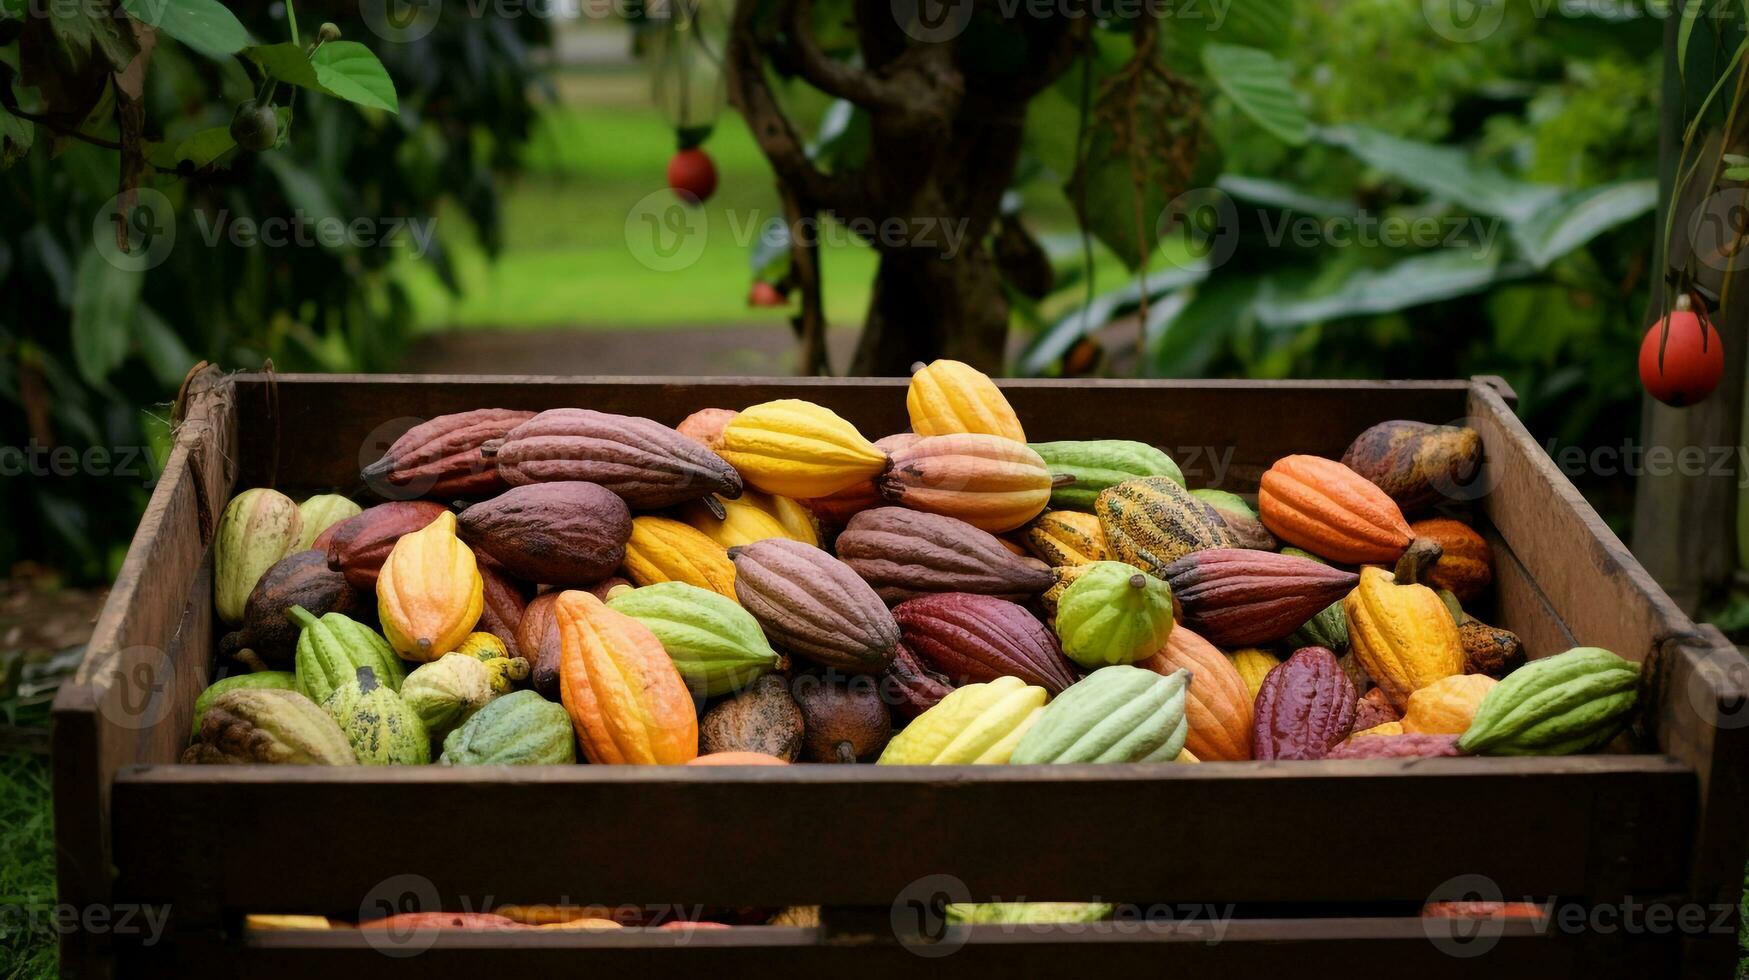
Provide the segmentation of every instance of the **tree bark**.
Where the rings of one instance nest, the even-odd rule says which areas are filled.
[[[883,252],[871,298],[869,310],[850,371],[853,375],[902,376],[910,373],[912,364],[947,356],[991,373],[999,373],[1003,368],[1009,307],[992,257],[981,243],[949,258],[918,254],[916,250],[890,250]]]

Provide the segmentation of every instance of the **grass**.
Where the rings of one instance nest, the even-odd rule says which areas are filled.
[[[47,757],[26,754],[0,753],[0,854],[7,856],[0,863],[0,978],[34,978],[55,976],[58,963],[57,936],[47,914],[55,902],[55,862],[49,768]]]

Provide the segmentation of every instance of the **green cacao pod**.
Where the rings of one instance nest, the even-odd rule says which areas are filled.
[[[1182,668],[1167,676],[1126,664],[1098,669],[1067,689],[1047,706],[1038,721],[1023,735],[1010,760],[1011,764],[1139,762],[1170,762],[1179,755],[1189,731],[1184,709],[1191,673]]]
[[[431,738],[440,739],[494,699],[514,690],[514,682],[529,676],[529,665],[525,659],[500,657],[484,659],[466,652],[448,653],[437,660],[419,666],[408,675],[399,692],[402,698],[420,718]]]
[[[621,592],[606,603],[609,608],[636,619],[654,633],[690,690],[712,698],[739,689],[778,667],[781,658],[769,645],[757,619],[737,602],[713,591],[672,580]]]
[[[1600,648],[1582,647],[1528,663],[1509,674],[1487,693],[1457,745],[1463,752],[1482,755],[1560,755],[1580,753],[1603,747],[1630,723],[1637,697],[1641,666]]]
[[[247,490],[233,498],[223,511],[214,539],[214,599],[218,614],[223,621],[234,626],[244,621],[246,603],[257,582],[266,571],[282,558],[296,550],[302,535],[302,518],[297,504],[283,494],[271,489],[257,488]]]
[[[319,706],[295,691],[273,688],[241,688],[218,695],[205,710],[197,736],[181,758],[184,763],[213,764],[299,764],[352,765],[358,761],[346,737],[332,717]]]
[[[1128,481],[1101,491],[1094,507],[1106,536],[1111,558],[1135,565],[1150,574],[1161,575],[1167,566],[1186,555],[1203,550],[1236,546],[1233,538],[1219,512],[1166,477],[1154,477]]]
[[[286,616],[303,629],[297,642],[294,664],[298,691],[318,703],[325,701],[334,690],[354,680],[360,667],[371,667],[378,682],[398,692],[406,676],[401,661],[385,639],[367,626],[340,613],[329,613],[317,618],[300,606],[292,606]]]
[[[307,498],[298,505],[302,527],[299,543],[295,550],[305,550],[317,547],[315,543],[329,528],[362,512],[362,507],[347,497],[337,494],[318,494]],[[326,551],[326,539],[322,551]]]
[[[1094,668],[1114,664],[1127,664],[1146,658],[1163,647],[1173,626],[1172,594],[1166,583],[1126,563],[1107,561],[1088,564],[1058,598],[1054,624],[1065,654],[1082,667]]]
[[[545,699],[532,690],[521,690],[493,700],[444,739],[440,765],[535,765],[576,763],[575,740],[570,719],[563,705]]]
[[[194,715],[191,727],[191,736],[199,734],[202,720],[207,710],[218,697],[232,690],[247,689],[266,689],[295,690],[295,675],[287,671],[259,671],[226,677],[209,685],[197,698],[194,708]]]
[[[1241,497],[1231,492],[1213,489],[1197,489],[1190,491],[1192,496],[1213,508],[1223,521],[1236,547],[1268,551],[1275,551],[1279,543],[1263,524],[1255,509]]]
[[[1097,922],[1109,918],[1115,909],[1112,904],[1093,902],[1003,902],[999,903],[951,903],[945,906],[946,920],[949,924],[1044,924]]]
[[[1345,653],[1349,646],[1347,621],[1339,599],[1314,616],[1288,637],[1284,644],[1290,650],[1311,646],[1324,647],[1339,655]]]
[[[1052,490],[1049,507],[1093,512],[1098,494],[1108,487],[1141,477],[1164,477],[1181,486],[1185,483],[1181,470],[1168,454],[1146,443],[1126,440],[1085,440],[1032,443],[1031,448],[1041,457],[1052,474],[1073,476],[1074,483]]]
[[[394,690],[380,683],[372,667],[362,666],[357,669],[355,679],[335,689],[323,703],[323,707],[341,728],[361,765],[425,764],[430,762],[430,737],[419,717]]]

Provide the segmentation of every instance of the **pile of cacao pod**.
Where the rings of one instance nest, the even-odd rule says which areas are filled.
[[[912,430],[872,441],[828,407],[793,399],[695,412],[676,426],[577,407],[538,412],[484,409],[436,418],[414,427],[360,474],[379,504],[324,493],[298,503],[270,488],[247,489],[228,504],[215,535],[214,590],[225,676],[200,696],[187,761],[342,764],[656,764],[1173,762],[1575,753],[1603,748],[1633,721],[1639,666],[1598,648],[1527,653],[1516,635],[1475,618],[1493,582],[1491,547],[1448,496],[1482,466],[1480,436],[1470,429],[1387,420],[1361,434],[1340,460],[1295,454],[1274,462],[1254,496],[1190,488],[1170,455],[1146,443],[1109,439],[1032,443],[997,385],[965,364],[942,360],[917,370],[906,396]]]

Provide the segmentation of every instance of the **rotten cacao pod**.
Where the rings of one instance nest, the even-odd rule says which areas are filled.
[[[1402,712],[1391,702],[1382,688],[1374,687],[1364,693],[1357,701],[1353,732],[1361,732],[1377,726],[1391,722],[1401,722]]]
[[[1264,645],[1283,638],[1350,592],[1359,580],[1357,575],[1311,560],[1276,553],[1240,548],[1218,548],[1194,552],[1175,561],[1163,569],[1163,577],[1183,609],[1183,621],[1217,646],[1229,648]]]
[[[789,762],[795,761],[801,751],[804,733],[804,717],[782,676],[768,674],[759,678],[742,691],[710,708],[703,716],[699,725],[700,755],[728,752],[758,752]]]
[[[352,616],[369,613],[370,605],[366,597],[352,587],[340,573],[328,568],[325,555],[314,549],[292,553],[269,567],[256,583],[245,604],[242,627],[220,639],[219,653],[251,663],[279,667],[290,665],[301,629],[285,615],[294,606],[300,606],[318,616],[331,612]]]
[[[630,510],[619,496],[598,485],[571,480],[514,487],[495,498],[466,508],[458,517],[459,537],[479,554],[491,559],[516,578],[559,586],[587,586],[611,575],[621,565],[632,528]]]
[[[444,505],[430,501],[393,501],[371,507],[329,529],[327,557],[329,567],[342,572],[353,587],[362,591],[373,592],[382,565],[401,536],[423,529],[448,510]]]
[[[1047,565],[1013,554],[993,535],[954,518],[889,506],[864,511],[855,515],[836,541],[837,555],[892,605],[920,596],[941,593],[970,593],[1023,601],[1049,588],[1055,580]]]
[[[512,429],[535,416],[535,412],[490,408],[439,416],[413,427],[394,442],[380,459],[361,470],[362,480],[379,496],[389,500],[404,500],[421,497],[478,499],[499,493],[507,486],[492,461],[481,457],[480,447],[488,441],[504,438]]]
[[[893,726],[875,678],[864,676],[847,677],[830,673],[797,675],[790,684],[791,694],[803,716],[802,758],[811,762],[847,764],[874,757],[888,742]]]
[[[495,460],[498,470],[511,485],[567,481],[596,483],[615,493],[634,509],[662,508],[716,494],[734,499],[743,491],[741,477],[729,463],[699,443],[652,419],[571,408],[547,410],[512,430],[504,440],[485,444],[481,452]]]
[[[790,539],[771,538],[735,550],[735,597],[759,622],[774,645],[825,666],[851,673],[882,673],[891,661],[899,639],[899,628],[879,595],[846,564],[814,547]]]
[[[1352,685],[1331,651],[1314,646],[1300,649],[1264,678],[1254,705],[1254,758],[1261,760],[1284,759],[1321,759],[1350,734],[1355,716],[1355,696]]]
[[[1405,420],[1392,420],[1373,425],[1356,438],[1343,455],[1341,462],[1383,490],[1406,513],[1428,509],[1449,496],[1459,496],[1474,483],[1481,466],[1482,442],[1478,431],[1467,427],[1445,426]]]
[[[1013,676],[1056,695],[1075,682],[1076,673],[1063,653],[1055,634],[1022,606],[995,597],[958,593],[921,596],[901,604],[892,611],[906,647],[925,665],[942,673],[956,685],[990,681],[1003,676]]]
[[[949,679],[944,675],[926,666],[901,642],[896,649],[894,659],[882,679],[882,691],[885,698],[895,711],[907,718],[914,718],[936,705],[954,689]]]

